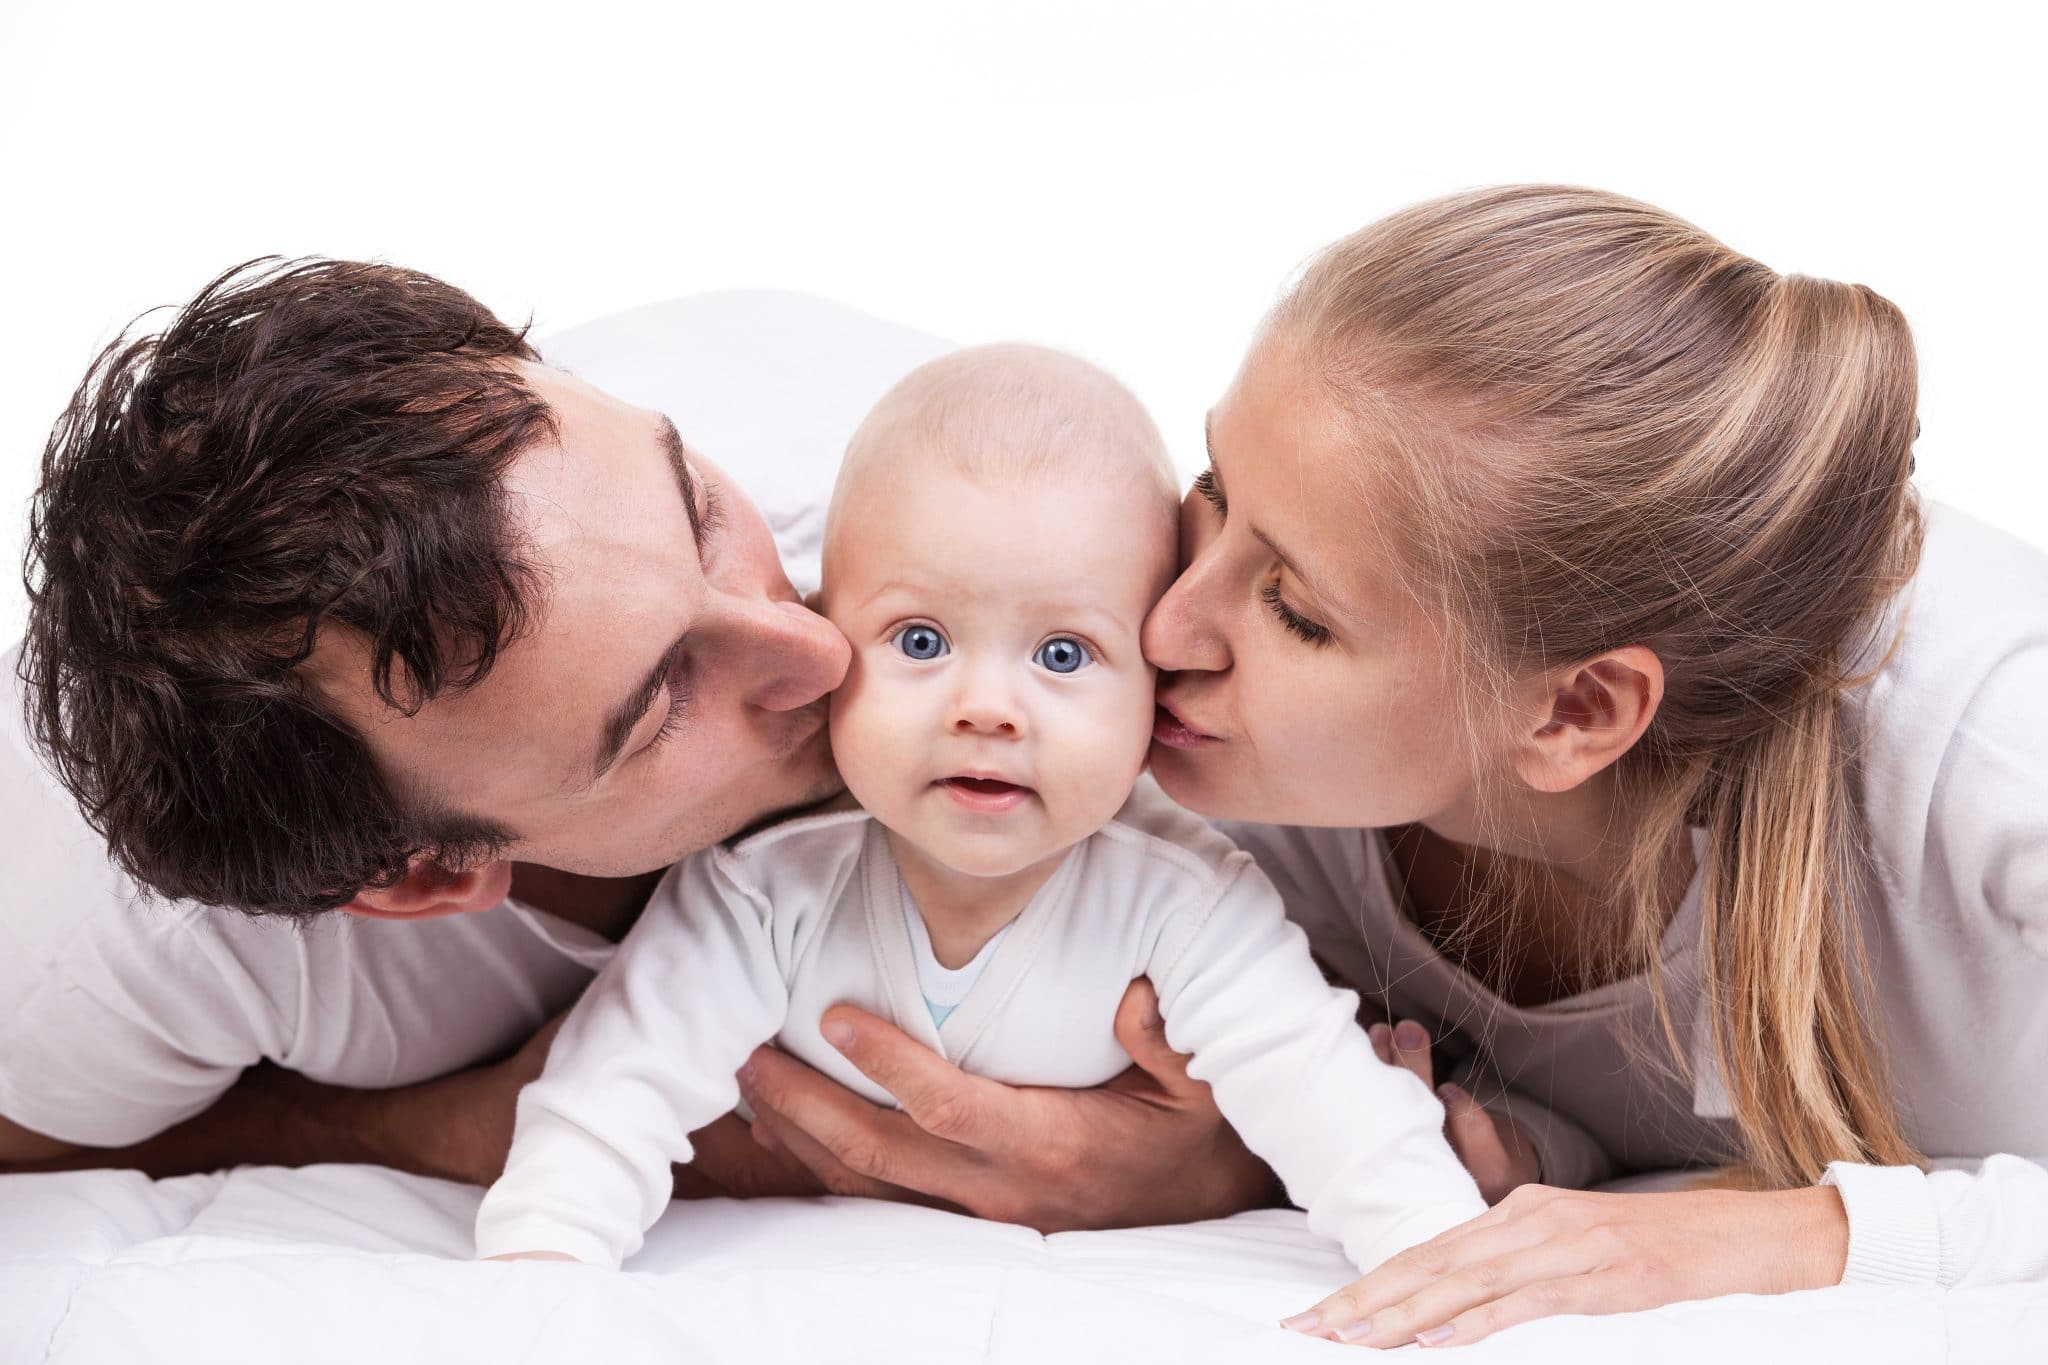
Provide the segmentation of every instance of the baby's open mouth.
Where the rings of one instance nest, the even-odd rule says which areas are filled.
[[[1022,802],[1031,792],[1031,788],[996,778],[956,775],[937,782],[959,804],[975,811],[992,812],[1007,810]]]
[[[1016,784],[997,779],[961,776],[957,776],[942,780],[949,785],[956,785],[972,792],[994,795],[1008,792],[1029,790]]]

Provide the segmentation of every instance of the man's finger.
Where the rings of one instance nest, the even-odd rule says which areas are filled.
[[[757,1049],[742,1073],[742,1090],[758,1119],[779,1118],[770,1130],[777,1140],[825,1180],[828,1174],[801,1153],[792,1134],[800,1131],[852,1173],[963,1205],[981,1177],[969,1149],[929,1134],[908,1115],[881,1107],[774,1048]]]
[[[1459,1087],[1446,1083],[1437,1091],[1446,1109],[1445,1135],[1455,1153],[1471,1175],[1489,1204],[1497,1203],[1515,1184],[1513,1162],[1494,1119],[1473,1097]]]
[[[835,1006],[824,1014],[820,1029],[827,1040],[873,1081],[894,1096],[906,1114],[928,1134],[982,1151],[999,1145],[1010,1126],[1003,1118],[1015,1109],[1008,1088],[963,1071],[889,1023],[853,1006]]]
[[[1142,976],[1131,981],[1120,1002],[1113,1025],[1116,1038],[1135,1064],[1173,1099],[1207,1098],[1209,1085],[1188,1076],[1189,1055],[1175,1051],[1167,1041],[1155,987]]]
[[[824,1146],[771,1110],[762,1109],[755,1120],[756,1132],[765,1135],[779,1152],[805,1167],[826,1192],[836,1195],[899,1201],[923,1201],[925,1197],[852,1171],[834,1157]]]
[[[1433,1067],[1430,1051],[1430,1039],[1427,1030],[1413,1020],[1402,1020],[1394,1026],[1391,1037],[1395,1061],[1412,1072],[1428,1087],[1434,1088]]]

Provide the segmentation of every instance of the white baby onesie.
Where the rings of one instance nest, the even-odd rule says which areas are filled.
[[[854,807],[805,817],[687,859],[665,877],[640,920],[562,1027],[542,1076],[521,1093],[509,1162],[478,1211],[479,1255],[550,1249],[609,1266],[632,1254],[671,1198],[670,1164],[692,1158],[688,1135],[736,1106],[736,1069],[766,1040],[878,1103],[895,1102],[821,1038],[820,1015],[841,1001],[875,1012],[965,1069],[1009,1084],[1090,1088],[1131,1065],[1112,1032],[1113,1015],[1130,980],[1144,974],[1157,986],[1166,1035],[1251,1149],[1275,1169],[1315,1230],[1338,1240],[1361,1269],[1484,1211],[1482,1197],[1442,1137],[1443,1108],[1410,1072],[1379,1062],[1355,1019],[1357,996],[1327,984],[1265,875],[1225,837],[1167,800],[1147,778],[1113,822],[1077,845],[1009,927],[943,1025],[934,1025],[915,961],[911,905],[881,826]]]

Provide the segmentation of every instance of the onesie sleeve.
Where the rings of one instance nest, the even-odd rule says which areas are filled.
[[[735,1074],[755,1047],[777,1034],[787,1010],[787,991],[775,958],[766,905],[734,876],[719,850],[709,850],[682,862],[661,884],[639,922],[566,1020],[540,1077],[519,1095],[514,1137],[505,1172],[486,1194],[478,1214],[478,1255],[547,1250],[614,1267],[635,1251],[672,1196],[671,1164],[692,1158],[689,1134],[731,1110],[739,1098]]]
[[[1182,932],[1163,935],[1152,969],[1168,1039],[1177,1050],[1192,1053],[1189,1074],[1210,1084],[1222,1112],[1251,1149],[1276,1170],[1315,1231],[1338,1240],[1361,1271],[1486,1211],[1484,1200],[1443,1136],[1444,1109],[1427,1087],[1407,1070],[1380,1062],[1356,1019],[1357,995],[1328,984],[1311,956],[1305,934],[1287,919],[1276,891],[1245,853],[1233,853],[1223,866],[1220,893]]]
[[[2048,641],[2011,651],[1990,670],[1960,716],[1933,786],[1926,824],[1929,898],[1958,906],[1958,925],[1984,933],[1988,951],[2032,953],[2041,968],[2042,999],[2048,999],[2048,729],[2040,721],[2040,705],[2048,695]],[[2036,1151],[1988,1156],[1972,1166],[1932,1171],[1835,1163],[1822,1179],[1842,1194],[1851,1229],[1844,1283],[1926,1283],[1947,1287],[2048,1282],[2048,1135],[2042,1132]],[[1969,1001],[1954,1001],[1952,1011],[1963,1028]]]

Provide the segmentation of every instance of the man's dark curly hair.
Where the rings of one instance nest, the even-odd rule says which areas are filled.
[[[423,274],[381,264],[264,258],[223,273],[156,335],[123,336],[100,353],[51,434],[32,506],[24,573],[32,610],[20,665],[31,733],[122,869],[159,895],[261,913],[307,915],[400,880],[417,856],[455,867],[501,850],[510,832],[387,781],[361,738],[315,695],[299,672],[323,626],[344,625],[366,640],[376,694],[409,713],[444,691],[474,686],[529,620],[532,580],[502,495],[502,474],[516,453],[555,431],[552,414],[507,362],[535,357],[524,337],[463,292]]]

